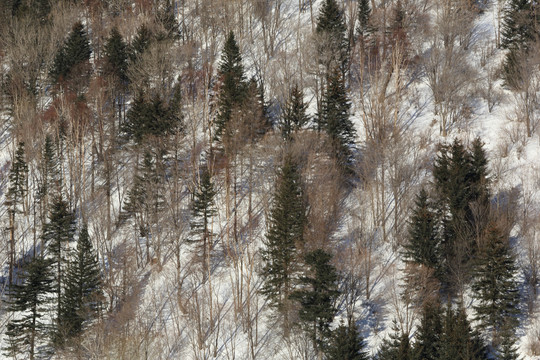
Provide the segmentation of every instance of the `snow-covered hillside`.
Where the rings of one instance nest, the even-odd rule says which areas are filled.
[[[501,28],[511,0],[338,0],[348,40],[346,67],[340,68],[350,105],[350,118],[355,129],[353,173],[345,179],[333,138],[317,127],[331,80],[324,65],[336,54],[321,54],[320,44],[331,44],[316,28],[326,0],[291,0],[73,1],[50,2],[43,19],[34,14],[40,1],[21,1],[25,4],[1,6],[0,77],[2,85],[0,137],[0,218],[4,243],[0,255],[3,302],[0,306],[0,344],[4,358],[29,359],[34,340],[10,352],[10,328],[31,311],[14,311],[9,285],[12,264],[14,283],[27,284],[24,265],[36,257],[54,257],[44,236],[55,199],[61,196],[74,216],[74,235],[61,246],[66,259],[57,269],[68,272],[83,224],[87,224],[102,278],[99,310],[83,322],[83,331],[72,338],[58,329],[56,292],[45,294],[41,321],[45,327],[36,331],[35,358],[72,359],[312,359],[324,357],[300,323],[298,302],[290,302],[291,324],[288,330],[263,290],[265,262],[262,251],[267,246],[279,170],[287,157],[295,158],[306,204],[304,243],[295,245],[299,255],[321,248],[333,255],[331,263],[339,273],[331,331],[353,318],[365,345],[364,351],[375,359],[384,340],[397,331],[406,334],[414,346],[422,316],[423,294],[438,293],[442,303],[462,304],[473,327],[480,330],[471,276],[458,277],[459,289],[455,294],[431,282],[436,276],[421,274],[423,288],[411,296],[410,267],[403,257],[416,198],[422,188],[435,193],[433,170],[441,144],[458,140],[468,149],[479,137],[488,157],[490,218],[505,219],[517,269],[514,278],[520,292],[514,344],[523,360],[540,359],[540,313],[537,275],[540,270],[540,143],[540,72],[536,42],[523,63],[521,89],[509,88],[502,76],[507,50],[500,47]],[[220,71],[225,58],[221,53],[231,31],[234,35],[242,58],[248,99],[231,111],[229,127],[221,139],[216,134],[228,78]],[[280,123],[293,84],[302,89],[311,122],[294,133],[292,142],[283,140]],[[58,59],[70,56],[68,35],[77,20],[88,33],[92,56],[62,73]],[[192,209],[206,171],[210,173],[215,194],[205,230],[197,233],[197,213]],[[13,204],[11,169],[19,143],[23,141],[28,172],[19,206]],[[109,47],[113,27],[131,47],[120,77]],[[46,165],[46,138],[51,139],[59,174],[50,184]],[[358,35],[359,2],[371,6],[369,29],[364,38]],[[302,278],[310,274],[307,263],[298,256],[292,281],[299,290]],[[480,331],[491,358],[496,358],[498,350],[491,329]],[[160,115],[182,124],[169,132],[157,124]],[[50,341],[54,329],[67,339],[63,346]],[[179,34],[166,33],[173,14]],[[131,121],[139,114],[155,122],[150,125]],[[142,24],[149,28],[147,44],[140,39]],[[181,106],[174,108],[176,94],[182,94]]]

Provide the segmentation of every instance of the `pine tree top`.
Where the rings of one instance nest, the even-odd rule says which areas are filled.
[[[104,70],[108,74],[116,76],[120,81],[126,81],[127,79],[128,53],[127,46],[117,27],[113,27],[111,30],[110,35],[105,44],[104,48],[106,63]]]
[[[325,0],[321,8],[319,15],[317,19],[317,25],[316,29],[317,33],[321,33],[325,32],[331,34],[339,35],[344,37],[346,32],[346,28],[343,19],[342,11],[335,0]]]
[[[242,58],[240,53],[240,49],[235,39],[234,32],[230,31],[224,46],[222,53],[221,60],[219,64],[219,72],[224,75],[229,74],[234,74],[233,76],[241,80],[245,80],[244,77],[244,71],[242,63]]]
[[[92,51],[89,42],[88,36],[82,22],[79,21],[74,24],[72,29],[62,48],[57,52],[51,72],[52,77],[56,81],[60,80],[61,78],[66,79],[70,74],[74,67],[89,60]]]

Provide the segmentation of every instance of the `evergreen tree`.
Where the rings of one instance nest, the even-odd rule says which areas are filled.
[[[50,204],[54,198],[60,195],[62,186],[62,179],[60,166],[54,143],[51,136],[47,134],[45,138],[45,141],[39,165],[40,175],[37,198],[39,199],[41,224],[43,225],[46,223],[49,212]]]
[[[303,128],[309,121],[309,117],[306,113],[308,104],[304,103],[304,95],[302,89],[301,91],[296,83],[291,89],[289,96],[281,117],[280,127],[283,138],[289,140],[292,138],[292,134]]]
[[[351,319],[348,326],[341,323],[339,327],[335,329],[332,333],[329,345],[326,354],[326,360],[368,360],[369,358],[367,354],[364,350],[365,344],[359,333],[357,328],[354,322]]]
[[[483,203],[489,201],[490,196],[489,185],[490,185],[487,155],[486,155],[483,142],[477,137],[472,141],[471,158],[471,198],[475,201],[480,201]]]
[[[441,318],[442,314],[438,301],[436,302],[427,302],[422,309],[422,316],[420,325],[415,336],[417,341],[414,344],[414,358],[420,360],[440,360],[440,355],[441,339],[443,331]]]
[[[5,201],[9,218],[10,241],[9,242],[9,285],[13,284],[13,276],[15,264],[15,238],[16,214],[24,211],[24,202],[28,189],[27,190],[28,167],[25,160],[25,155],[24,142],[19,142],[16,152],[15,157],[10,170],[9,179],[9,185]]]
[[[144,93],[141,92],[135,97],[133,105],[127,113],[127,121],[122,125],[122,130],[127,139],[132,139],[139,145],[149,138],[158,138],[174,134],[182,130],[182,119],[180,105],[181,99],[178,87],[175,87],[175,92],[170,103],[167,105],[159,95],[155,95],[150,101],[146,100]]]
[[[455,312],[450,303],[447,308],[443,323],[443,335],[440,344],[440,360],[454,360],[458,359],[469,360],[483,360],[487,358],[486,348],[477,332],[472,330],[463,305],[459,305]]]
[[[113,27],[107,40],[104,47],[105,58],[104,73],[108,75],[113,76],[122,84],[127,81],[128,51],[127,46],[117,28],[118,27]]]
[[[51,256],[51,265],[54,266],[54,281],[57,303],[57,321],[60,317],[61,313],[61,302],[64,283],[65,267],[67,263],[67,255],[69,242],[73,240],[75,232],[75,221],[73,213],[69,211],[67,203],[59,196],[54,199],[51,208],[48,223],[44,225],[42,238],[48,252]]]
[[[70,338],[79,334],[83,328],[83,323],[87,320],[91,319],[97,310],[99,302],[102,297],[101,283],[101,276],[99,266],[96,255],[89,237],[87,226],[83,225],[79,235],[76,249],[73,258],[69,263],[67,270],[65,282],[65,288],[61,303],[61,311],[58,324],[62,335],[62,343],[64,338]]]
[[[370,21],[371,13],[370,0],[358,0],[358,20],[357,33],[363,42],[366,37],[370,34],[372,30],[369,21]]]
[[[479,223],[472,206],[482,205],[489,208],[489,192],[487,168],[487,160],[480,141],[476,139],[472,155],[457,139],[450,145],[440,145],[438,155],[433,168],[434,184],[437,196],[438,210],[442,220],[441,253],[445,255],[442,261],[442,281],[454,291],[457,283],[467,281],[470,274],[471,262],[477,251],[477,236],[483,225]],[[461,280],[457,282],[455,276],[459,276]],[[477,207],[476,213],[481,208]]]
[[[300,281],[302,289],[293,291],[290,298],[299,302],[300,307],[298,315],[301,323],[306,331],[312,339],[314,347],[318,353],[323,351],[327,343],[330,333],[329,327],[336,313],[334,302],[339,294],[337,287],[338,276],[335,268],[330,262],[333,256],[320,248],[306,254],[304,258],[305,262],[309,269],[307,276],[301,276]]]
[[[413,351],[410,342],[408,333],[403,332],[399,330],[397,324],[394,319],[393,332],[390,334],[389,339],[384,339],[382,344],[377,354],[376,359],[379,360],[413,360]]]
[[[192,242],[198,243],[198,251],[203,267],[203,272],[206,276],[210,266],[209,259],[213,246],[213,235],[211,228],[211,222],[212,218],[216,213],[215,198],[216,192],[213,185],[210,172],[206,169],[201,174],[200,183],[194,195],[192,206],[191,237]]]
[[[518,351],[516,348],[516,336],[512,322],[504,324],[499,338],[500,342],[497,353],[496,360],[516,360],[520,359]]]
[[[327,86],[324,96],[321,111],[318,115],[317,124],[319,130],[325,130],[331,139],[335,154],[336,159],[345,172],[352,173],[353,157],[351,148],[354,146],[356,134],[354,127],[350,119],[349,112],[351,106],[346,91],[344,81],[341,75],[338,71],[334,71],[328,79]]]
[[[48,326],[42,319],[47,311],[50,298],[50,293],[53,289],[50,268],[50,261],[41,257],[35,257],[27,265],[20,285],[14,285],[9,304],[8,310],[16,314],[16,319],[9,321],[7,325],[6,335],[7,337],[7,345],[4,349],[6,356],[16,358],[22,354],[26,354],[30,360],[34,359],[36,355],[36,349],[39,341],[43,339],[48,332]]]
[[[231,31],[224,46],[223,52],[219,66],[218,73],[222,81],[222,85],[219,91],[218,106],[218,113],[215,122],[214,139],[221,142],[228,123],[233,115],[240,110],[239,108],[243,102],[246,96],[247,84],[245,78],[240,51],[235,39],[233,31]]]
[[[181,35],[180,30],[180,26],[176,18],[173,6],[170,0],[166,0],[165,4],[161,10],[157,13],[157,18],[162,27],[162,31],[158,32],[157,37],[158,41],[167,40],[178,40]]]
[[[18,212],[17,207],[23,205],[23,201],[28,191],[27,187],[28,169],[25,159],[25,146],[24,142],[19,142],[15,155],[15,157],[10,170],[9,178],[10,184],[6,196],[11,205],[12,211]]]
[[[268,231],[264,242],[265,248],[261,252],[264,265],[262,271],[262,275],[264,279],[264,284],[261,292],[265,295],[271,306],[277,309],[283,316],[283,322],[286,330],[289,322],[288,314],[290,310],[289,297],[295,285],[295,273],[297,272],[296,249],[298,245],[303,244],[303,236],[306,223],[306,203],[304,199],[303,187],[298,169],[291,156],[287,156],[278,174],[272,206],[268,220]]]
[[[406,260],[429,267],[437,272],[440,268],[439,251],[439,244],[437,230],[437,218],[429,203],[427,192],[423,188],[416,197],[415,204],[416,206],[412,214],[409,226],[409,233],[408,242],[405,246],[405,250],[404,255]]]
[[[29,17],[38,21],[42,25],[47,23],[49,14],[51,9],[51,5],[50,0],[15,0],[9,1],[5,1],[6,5],[11,5],[11,11],[12,15],[20,18],[25,17]],[[0,7],[1,10],[1,4]]]
[[[515,264],[515,257],[512,252],[508,239],[495,223],[491,223],[486,230],[486,234],[485,245],[480,254],[472,287],[475,297],[478,301],[474,308],[476,310],[477,318],[482,329],[490,329],[495,335],[499,332],[505,324],[517,325],[517,320],[515,316],[518,312],[519,297],[517,284],[514,278],[517,268]]]
[[[535,29],[534,25],[535,21],[532,9],[533,5],[531,0],[509,0],[504,13],[504,16],[502,32],[502,41],[501,46],[506,49],[527,47],[527,43],[533,40],[535,35]]]
[[[62,48],[57,53],[55,57],[53,67],[50,74],[54,81],[57,82],[63,79],[67,79],[75,67],[90,60],[91,50],[88,37],[83,25],[80,21],[73,26],[72,30]]]
[[[320,42],[318,45],[319,58],[321,63],[325,66],[327,78],[336,68],[340,70],[343,77],[348,63],[348,50],[349,45],[346,36],[346,27],[343,18],[342,11],[335,0],[324,0],[317,20],[316,32],[319,37]]]
[[[131,47],[132,50],[130,54],[130,59],[132,63],[133,63],[139,60],[144,52],[148,49],[151,43],[152,39],[152,33],[148,27],[143,23],[137,30],[137,32],[132,42]]]
[[[127,199],[124,208],[126,217],[135,216],[135,227],[138,229],[140,237],[146,238],[146,261],[150,262],[151,257],[150,250],[151,226],[157,223],[159,214],[162,212],[164,206],[163,189],[163,184],[162,179],[159,174],[159,168],[163,161],[163,153],[159,151],[155,155],[147,149],[144,153],[141,164],[137,164],[132,187],[127,194]]]
[[[515,47],[511,47],[505,55],[502,66],[502,77],[505,86],[513,90],[519,90],[523,88],[524,80],[525,82],[524,75],[523,66],[527,64],[523,62],[528,56],[528,52],[524,49]]]

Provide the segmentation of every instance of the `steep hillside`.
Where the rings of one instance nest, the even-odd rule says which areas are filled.
[[[0,331],[3,358],[110,359],[540,359],[539,279],[540,275],[540,126],[540,18],[535,0],[191,0],[83,1],[11,0],[0,5],[0,224],[2,230]]]

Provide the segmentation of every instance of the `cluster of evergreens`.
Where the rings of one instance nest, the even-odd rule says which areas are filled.
[[[487,354],[483,351],[482,338],[472,333],[462,304],[458,300],[457,313],[453,309],[455,301],[463,298],[464,290],[471,288],[475,301],[475,320],[479,322],[479,329],[483,330],[501,359],[517,359],[514,334],[518,313],[519,295],[517,290],[515,257],[510,246],[509,233],[505,220],[490,204],[490,190],[487,160],[481,141],[477,137],[468,151],[458,139],[449,145],[441,145],[434,165],[431,195],[423,188],[418,195],[410,222],[408,241],[405,246],[404,256],[407,262],[413,265],[412,275],[408,279],[409,288],[419,291],[415,277],[418,271],[426,271],[437,285],[435,299],[423,303],[422,322],[413,347],[402,342],[409,341],[409,334],[402,334],[406,339],[401,339],[392,346],[411,353],[408,358],[429,359],[451,359],[457,354],[466,359],[486,358]],[[454,325],[460,327],[455,333],[465,337],[454,343],[444,336],[456,336],[444,329]],[[441,299],[445,299],[447,310],[444,316],[439,304]],[[430,350],[429,356],[423,352]]]
[[[237,178],[255,173],[253,155],[262,138],[274,130],[280,135],[274,141],[275,181],[268,211],[259,210],[266,218],[266,232],[255,257],[261,261],[260,267],[242,263],[235,269],[256,268],[262,281],[257,291],[239,295],[239,306],[260,294],[287,341],[299,330],[311,340],[309,346],[321,360],[366,360],[370,357],[358,325],[362,320],[342,312],[344,274],[338,270],[332,230],[322,235],[324,242],[309,241],[317,226],[309,217],[317,204],[328,218],[333,215],[330,206],[311,203],[308,194],[314,163],[304,167],[308,154],[297,154],[305,138],[314,137],[318,147],[314,156],[331,169],[337,168],[334,187],[349,193],[361,189],[371,172],[382,172],[380,208],[388,206],[385,175],[390,161],[383,152],[384,143],[401,141],[404,133],[389,140],[390,121],[396,126],[401,109],[385,110],[391,82],[400,83],[407,50],[405,28],[408,15],[401,0],[392,2],[390,20],[380,29],[373,28],[372,7],[375,1],[357,0],[357,17],[346,22],[344,10],[338,0],[322,0],[314,31],[313,86],[308,89],[295,81],[286,88],[282,105],[271,109],[265,99],[264,78],[246,76],[241,49],[233,30],[227,29],[217,70],[204,85],[204,106],[198,107],[196,72],[191,58],[179,76],[172,67],[151,72],[147,67],[185,37],[172,0],[136,3],[156,13],[125,38],[115,24],[99,39],[101,45],[91,41],[91,22],[75,22],[57,45],[50,67],[43,71],[50,86],[52,120],[44,116],[43,150],[37,152],[34,204],[29,204],[29,173],[25,142],[18,142],[11,166],[5,204],[9,218],[9,268],[7,308],[12,316],[7,325],[5,355],[16,359],[23,352],[31,359],[78,346],[86,328],[101,317],[101,303],[108,300],[111,314],[127,300],[128,275],[119,280],[111,274],[109,300],[103,293],[103,271],[113,271],[115,252],[127,254],[128,245],[113,243],[113,233],[127,223],[133,226],[136,267],[159,264],[176,256],[178,275],[185,267],[198,275],[201,287],[211,282],[211,274],[226,255],[235,262],[244,245],[237,235],[239,204],[237,188],[252,186],[251,178],[244,183]],[[516,260],[510,242],[510,219],[493,205],[487,155],[480,139],[474,139],[469,148],[457,139],[452,143],[440,145],[432,166],[432,181],[417,193],[403,241],[395,240],[404,261],[407,288],[401,295],[420,315],[419,322],[411,329],[395,322],[393,331],[373,356],[379,360],[518,359],[515,342],[519,300]],[[508,50],[503,67],[506,85],[519,90],[524,77],[522,65],[538,36],[537,4],[531,0],[510,0],[505,13],[502,46]],[[82,210],[86,204],[73,193],[85,191],[64,183],[66,177],[77,178],[73,169],[66,169],[64,154],[69,148],[80,157],[78,165],[92,167],[92,201],[103,198],[106,222],[103,232],[109,247],[101,269]],[[373,129],[365,129],[368,142],[379,143],[381,151],[368,160],[378,164],[362,174],[349,92],[356,80],[365,89],[379,87],[372,105]],[[11,0],[0,7],[14,19],[30,18],[44,28],[49,25],[51,2],[43,0]],[[35,230],[41,232],[27,253],[17,258],[17,222],[33,209]],[[221,178],[225,187],[227,227],[234,228],[230,245],[219,243],[225,236],[215,231]],[[190,114],[193,148],[185,151],[184,90],[191,87]],[[90,162],[82,152],[87,130],[84,113],[95,115]],[[66,122],[64,104],[72,99],[80,121]],[[192,274],[175,279],[179,307],[184,305],[183,281]],[[116,168],[127,164],[130,184],[122,184]],[[194,295],[196,309],[181,308],[186,316],[196,313],[206,300]],[[310,117],[305,94],[312,92],[317,109]],[[117,209],[112,203],[114,185],[118,193],[118,223],[112,219]],[[247,228],[255,225],[250,192]],[[381,210],[383,239],[387,240],[385,224],[389,215]],[[35,96],[37,79],[23,85]],[[115,19],[115,1],[104,4]],[[469,310],[463,300],[470,294],[474,300]],[[182,210],[184,195],[189,199],[189,211]],[[200,349],[207,340],[197,333]],[[251,314],[241,319],[246,330]],[[210,299],[210,306],[220,307],[219,300]],[[359,51],[361,60],[353,61],[354,51]],[[166,231],[175,234],[160,242]],[[207,139],[198,143],[201,129]],[[210,327],[217,325],[212,313]],[[179,250],[184,242],[190,251]],[[192,38],[185,47],[196,46]],[[207,123],[197,122],[208,115]],[[190,255],[187,265],[182,256]]]
[[[57,155],[48,136],[43,152],[44,164],[39,197],[48,203],[48,221],[44,222],[40,245],[34,243],[34,249],[15,265],[15,250],[13,249],[10,275],[8,309],[12,313],[13,319],[7,323],[7,345],[4,349],[6,355],[15,358],[25,352],[31,360],[46,353],[51,349],[69,346],[71,340],[81,334],[86,324],[96,317],[102,298],[101,271],[85,224],[82,225],[77,237],[75,217],[68,204],[62,199],[61,178],[57,166]],[[23,206],[24,196],[27,191],[27,167],[25,159],[24,144],[20,143],[10,174],[10,198],[12,209],[12,219],[19,207]]]
[[[538,12],[538,5],[535,1],[527,0],[510,0],[506,6],[504,16],[504,22],[502,32],[501,47],[508,49],[503,65],[505,84],[511,88],[518,90],[523,90],[526,64],[531,56],[530,52],[532,46],[540,35],[539,29],[540,19]]]

